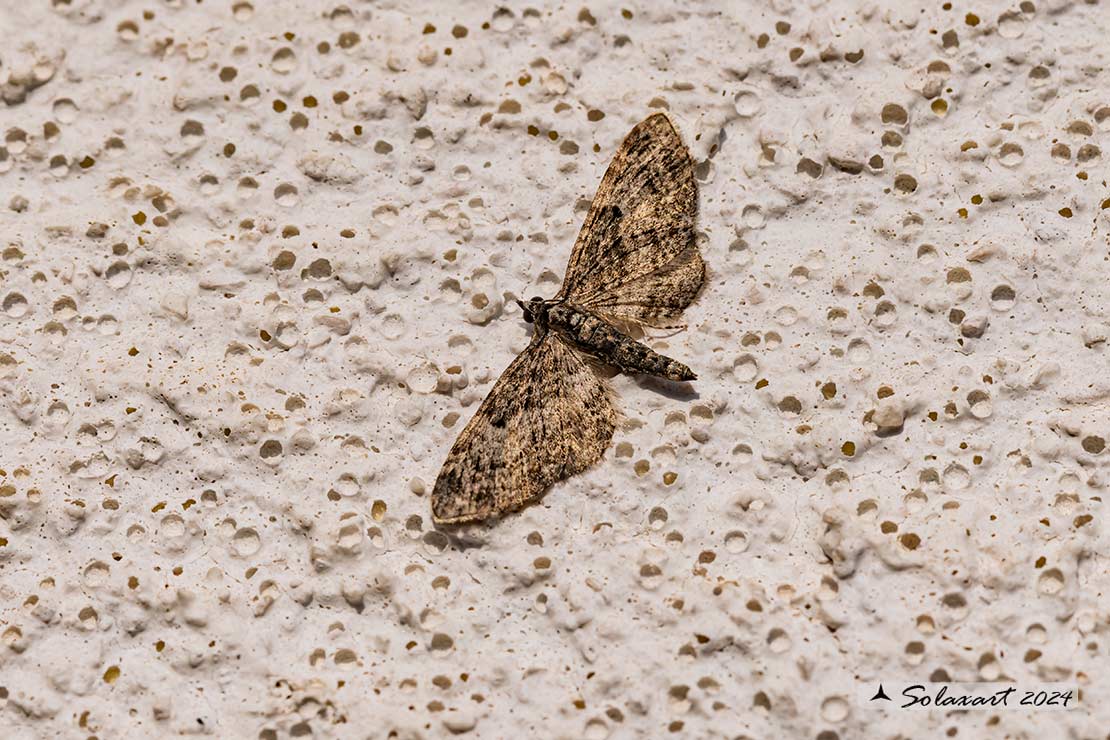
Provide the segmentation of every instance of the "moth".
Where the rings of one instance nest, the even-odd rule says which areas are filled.
[[[433,520],[440,524],[458,524],[503,515],[538,499],[550,486],[584,470],[599,460],[609,445],[619,417],[610,385],[595,373],[595,366],[605,363],[627,373],[651,374],[673,381],[690,381],[697,378],[688,366],[656,352],[627,333],[638,327],[659,327],[676,318],[697,296],[705,280],[705,266],[694,239],[698,199],[691,156],[666,114],[655,113],[634,127],[621,144],[604,176],[575,243],[561,288],[555,298],[517,301],[534,330],[530,345],[509,365],[453,445],[438,476],[431,497]]]

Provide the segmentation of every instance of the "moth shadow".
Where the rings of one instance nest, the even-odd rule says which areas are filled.
[[[673,400],[691,402],[699,399],[700,395],[691,382],[683,381],[672,381],[656,376],[644,375],[637,378],[635,382],[639,387],[657,393]]]
[[[447,536],[450,547],[454,550],[462,552],[467,550],[484,548],[488,543],[486,535],[492,527],[490,525],[496,522],[496,517],[482,522],[447,523],[433,522],[433,530]]]

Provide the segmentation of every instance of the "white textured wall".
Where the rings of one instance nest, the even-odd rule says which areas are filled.
[[[1110,193],[1103,149],[1110,145],[1109,10],[1105,2],[791,2],[568,4],[493,13],[485,3],[35,0],[0,8],[0,209],[0,727],[4,738],[152,737],[187,732],[227,738],[436,736],[467,731],[486,737],[1104,737],[1110,721],[1106,536]],[[616,146],[632,125],[656,108],[668,108],[700,165],[703,249],[712,277],[683,331],[660,345],[699,373],[696,399],[667,395],[646,379],[615,379],[628,420],[599,467],[553,490],[541,505],[456,541],[431,528],[428,492],[452,440],[529,333],[510,298],[554,293],[586,206]],[[1069,713],[880,714],[855,705],[856,687],[878,676],[941,680],[1073,681],[1083,687],[1086,709]]]

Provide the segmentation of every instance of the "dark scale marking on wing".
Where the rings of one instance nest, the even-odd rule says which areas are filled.
[[[612,437],[618,416],[607,385],[593,373],[583,356],[552,333],[535,337],[527,349],[508,367],[456,441],[438,477],[432,495],[433,518],[437,523],[448,524],[478,520],[512,511],[540,497],[553,484],[584,470],[601,458]]]
[[[676,317],[696,297],[704,281],[705,269],[695,241],[697,190],[690,155],[667,116],[659,112],[637,125],[623,142],[603,178],[573,250],[558,298],[565,298],[579,306],[614,319],[627,319],[647,323]]]

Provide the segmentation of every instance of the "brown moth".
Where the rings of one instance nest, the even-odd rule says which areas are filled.
[[[657,112],[637,125],[624,140],[604,176],[573,249],[561,289],[554,298],[518,302],[535,331],[530,345],[510,364],[453,445],[435,483],[431,504],[435,523],[453,524],[485,519],[513,511],[539,498],[550,486],[597,463],[609,445],[619,417],[608,382],[594,374],[593,366],[602,362],[628,373],[645,373],[681,382],[697,378],[687,366],[660,354],[626,334],[620,327],[658,326],[677,317],[697,296],[705,278],[705,266],[695,243],[697,191],[690,154],[667,116]]]

